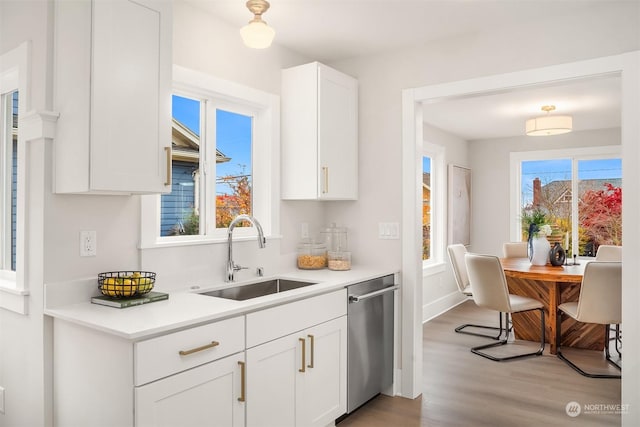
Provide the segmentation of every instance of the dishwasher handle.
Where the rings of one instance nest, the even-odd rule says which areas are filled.
[[[394,291],[399,289],[399,285],[393,285],[379,290],[362,295],[349,295],[348,300],[349,303],[356,303],[361,301],[367,299],[378,296],[385,293]]]

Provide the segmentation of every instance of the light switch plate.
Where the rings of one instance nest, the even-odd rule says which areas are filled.
[[[399,223],[395,222],[390,223],[379,223],[379,239],[399,239]]]
[[[0,386],[0,414],[5,414],[5,390],[4,388]]]

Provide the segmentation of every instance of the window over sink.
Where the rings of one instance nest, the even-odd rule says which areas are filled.
[[[227,227],[233,218],[240,214],[249,214],[259,219],[266,235],[272,234],[275,220],[274,208],[279,196],[279,186],[274,178],[279,156],[276,143],[279,130],[279,97],[205,74],[174,66],[174,89],[172,99],[172,192],[159,196],[142,196],[142,247],[195,244],[226,240]],[[242,236],[246,230],[236,229],[236,233]]]

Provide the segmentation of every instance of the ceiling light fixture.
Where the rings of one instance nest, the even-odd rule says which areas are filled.
[[[531,136],[544,136],[564,134],[572,131],[572,116],[563,116],[549,115],[550,112],[555,110],[555,105],[546,105],[541,107],[541,110],[546,112],[547,114],[543,116],[530,119],[526,121],[526,135]]]
[[[246,3],[246,7],[254,14],[254,18],[245,26],[241,28],[240,33],[244,43],[247,47],[259,49],[263,49],[269,47],[274,39],[275,33],[274,29],[267,25],[266,21],[263,21],[261,16],[269,9],[270,5],[266,0],[248,0]]]

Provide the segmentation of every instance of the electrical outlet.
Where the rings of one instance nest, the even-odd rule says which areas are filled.
[[[0,414],[5,414],[5,390],[4,388],[0,386]]]
[[[309,238],[309,224],[305,222],[304,222],[302,223],[301,224],[301,239],[304,239]]]
[[[85,257],[96,256],[97,246],[97,240],[96,231],[80,231],[80,256]]]

